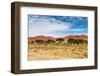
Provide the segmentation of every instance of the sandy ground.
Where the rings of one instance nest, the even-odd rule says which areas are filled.
[[[29,44],[28,56],[28,60],[47,60],[62,59],[83,59],[88,57],[87,54],[88,50],[87,52],[87,45],[72,45],[68,46],[70,45],[58,46],[50,45],[46,46],[44,45],[38,46],[40,45],[35,45],[31,44],[30,46]]]

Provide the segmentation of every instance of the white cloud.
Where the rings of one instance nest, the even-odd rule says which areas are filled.
[[[70,29],[70,24],[65,24],[64,22],[57,20],[53,18],[49,18],[45,16],[46,17],[42,17],[38,16],[40,17],[36,16],[34,18],[30,18],[29,21],[29,37],[40,35],[53,36],[58,37],[59,36],[63,36],[59,33],[56,32],[58,31],[62,31]]]

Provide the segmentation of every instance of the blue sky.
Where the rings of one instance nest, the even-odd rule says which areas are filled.
[[[59,37],[63,37],[69,35],[75,35],[86,34],[87,36],[88,32],[88,19],[87,17],[73,16],[51,16],[37,15],[28,15],[28,21],[29,33],[29,37],[37,36],[39,35],[50,36]]]

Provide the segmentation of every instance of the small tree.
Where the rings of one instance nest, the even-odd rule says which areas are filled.
[[[68,38],[68,43],[71,44],[74,42],[74,39],[70,38],[69,40]]]
[[[57,38],[56,41],[61,42],[65,41],[64,40],[63,38]]]
[[[50,44],[51,42],[51,44],[56,42],[53,40],[49,40],[51,39],[47,40],[47,42],[45,43]]]
[[[31,43],[32,44],[35,42],[32,40]]]
[[[62,44],[62,42],[65,40],[62,38],[58,38],[56,39],[57,43],[56,42],[57,45]]]
[[[68,43],[75,44],[82,44],[80,43],[84,44],[82,43],[87,43],[87,40],[79,39],[70,39],[69,38]]]
[[[83,43],[87,44],[88,42],[88,40],[83,40]]]

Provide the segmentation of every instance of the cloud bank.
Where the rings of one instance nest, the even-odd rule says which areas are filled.
[[[65,20],[68,20],[68,18],[64,16],[63,15],[63,19],[62,17],[50,16],[42,16],[34,15],[30,15],[28,16],[28,20],[29,30],[28,28],[29,32],[29,37],[38,36],[38,35],[51,36],[57,37],[66,36],[66,35],[71,33],[72,31],[74,35],[74,33],[80,34],[78,32],[86,30],[87,29],[82,28],[84,29],[80,28],[72,28],[73,26],[74,25],[70,23],[73,23],[71,21],[73,21],[71,19],[73,19],[72,17],[70,18],[71,22],[70,20],[69,22]],[[75,18],[74,20],[74,24],[75,22]],[[81,18],[80,18],[81,20],[83,19]]]

